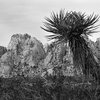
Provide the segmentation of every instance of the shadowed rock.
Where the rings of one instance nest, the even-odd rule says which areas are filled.
[[[2,55],[7,52],[7,51],[6,47],[0,46],[0,59]]]

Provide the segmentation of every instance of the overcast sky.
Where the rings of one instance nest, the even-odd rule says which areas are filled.
[[[65,9],[65,11],[80,11],[84,13],[85,12],[88,16],[88,14],[92,14],[93,12],[100,15],[100,0],[0,0],[0,45],[5,46],[7,46],[9,42],[12,35],[18,33],[23,33],[21,34],[27,33],[34,37],[35,37],[39,40],[44,44],[48,41],[47,40],[45,37],[46,33],[47,35],[48,33],[41,29],[40,26],[43,26],[44,19],[45,17],[49,17],[52,11],[57,12],[61,9]],[[95,38],[100,37],[100,33],[96,34],[95,33],[92,38],[95,42]],[[100,21],[97,23],[100,24]],[[98,29],[99,31],[100,29],[100,28]]]

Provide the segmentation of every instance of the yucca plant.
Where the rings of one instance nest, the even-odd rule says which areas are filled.
[[[96,81],[98,79],[98,75],[99,71],[98,72],[99,66],[94,57],[93,53],[88,44],[87,37],[93,33],[97,32],[98,31],[94,31],[98,28],[99,25],[95,25],[96,21],[97,23],[99,19],[99,16],[93,14],[88,16],[84,13],[72,11],[70,12],[66,12],[65,14],[64,10],[62,10],[58,13],[54,13],[54,11],[51,15],[51,18],[46,17],[46,22],[44,22],[44,27],[40,27],[45,31],[53,33],[52,35],[48,35],[47,38],[50,40],[54,40],[54,43],[59,43],[63,42],[68,43],[70,48],[73,55],[73,63],[75,67],[81,67],[84,75],[85,74],[87,76],[91,73],[93,77],[95,77]]]

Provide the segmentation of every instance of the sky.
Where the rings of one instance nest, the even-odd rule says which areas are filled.
[[[62,9],[65,9],[65,11],[80,11],[84,13],[84,12],[88,15],[92,14],[92,13],[100,15],[100,0],[0,0],[0,45],[8,47],[7,46],[10,41],[12,35],[15,34],[21,33],[22,34],[28,33],[29,34],[33,37],[35,37],[39,40],[44,44],[48,42],[45,36],[49,34],[50,34],[41,29],[40,27],[43,26],[43,22],[45,21],[45,17],[50,17],[52,11],[57,12],[58,12]],[[96,41],[96,38],[100,37],[100,33],[98,32],[99,33],[94,33],[92,37],[89,39],[93,39],[91,40]],[[96,30],[100,31],[100,27]],[[96,24],[100,24],[100,20],[99,22]]]

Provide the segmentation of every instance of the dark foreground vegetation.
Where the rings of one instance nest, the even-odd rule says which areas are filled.
[[[88,82],[84,81],[83,83],[82,78],[79,77],[75,78],[77,77],[67,76],[69,77],[62,76],[56,77],[58,76],[48,76],[44,78],[39,76],[34,76],[36,77],[29,79],[31,78],[26,78],[22,76],[16,76],[18,77],[8,78],[1,78],[0,81],[0,100],[98,100],[100,99],[99,94],[100,96],[100,87],[93,81]]]

